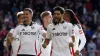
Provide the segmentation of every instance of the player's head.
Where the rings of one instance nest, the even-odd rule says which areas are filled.
[[[46,29],[48,25],[48,24],[52,23],[52,15],[50,11],[45,11],[40,14],[42,15],[40,15],[43,22],[43,25]]]
[[[77,20],[75,13],[70,9],[66,9],[63,17],[64,20],[73,24],[78,24],[78,20],[77,22],[78,18]]]
[[[17,13],[17,18],[18,24],[22,24],[24,20],[23,17],[23,11],[21,11]]]
[[[53,21],[54,24],[58,24],[60,22],[62,22],[60,21],[64,18],[61,17],[63,17],[64,9],[63,7],[57,6],[58,7],[54,7],[53,10],[53,18],[54,16]]]
[[[24,19],[25,21],[29,21],[32,20],[33,13],[32,9],[28,8],[25,8],[24,11]]]

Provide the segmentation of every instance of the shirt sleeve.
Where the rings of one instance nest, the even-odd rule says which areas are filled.
[[[82,29],[81,24],[80,26],[79,24],[80,28],[78,28],[77,35],[78,36],[80,41],[81,41],[79,47],[79,49],[77,50],[81,51],[84,47],[86,43],[86,40],[85,35]]]
[[[47,39],[51,39],[51,35],[50,26],[48,26],[47,29],[47,33],[46,37]]]
[[[4,41],[3,45],[6,46],[7,46],[6,42],[7,44],[7,39],[8,33],[6,37],[4,40]],[[12,29],[8,32],[12,34],[13,34],[14,30],[15,29]]]
[[[46,32],[43,27],[42,24],[39,28],[39,32],[42,36],[43,33],[47,33]]]
[[[11,33],[13,34],[14,30],[15,29],[12,29],[8,32]]]
[[[19,31],[20,27],[18,26],[14,29],[13,33],[13,37],[17,37],[18,34],[19,36]]]
[[[3,44],[6,48],[7,47],[6,42],[7,44],[7,36],[4,40]]]

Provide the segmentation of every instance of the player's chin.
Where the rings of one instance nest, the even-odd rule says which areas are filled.
[[[56,26],[59,22],[57,21],[53,21],[53,22]]]

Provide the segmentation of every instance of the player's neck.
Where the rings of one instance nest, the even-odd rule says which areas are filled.
[[[30,21],[26,21],[25,24],[30,25],[32,21],[33,20],[28,20]]]
[[[18,22],[18,24],[23,24],[23,22]]]
[[[60,23],[63,23],[64,21],[65,20],[61,19]]]

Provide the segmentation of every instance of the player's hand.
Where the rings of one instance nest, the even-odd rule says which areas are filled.
[[[45,43],[41,45],[43,46],[41,47],[46,48],[47,44]]]
[[[74,47],[74,45],[71,41],[69,44],[69,47]]]
[[[79,51],[77,50],[76,49],[75,56],[79,56]]]
[[[13,40],[12,33],[8,33],[7,36],[7,46],[11,46],[9,45],[11,44]]]

